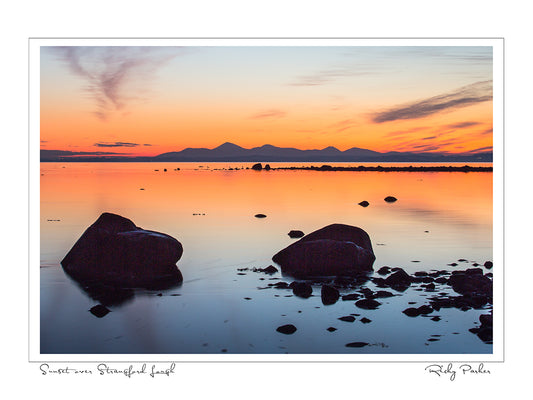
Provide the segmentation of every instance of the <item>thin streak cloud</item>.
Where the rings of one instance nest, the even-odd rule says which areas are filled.
[[[122,142],[97,142],[99,143],[95,143],[94,146],[99,147],[136,147],[140,145],[136,143]]]
[[[460,88],[454,91],[405,105],[395,107],[385,111],[374,114],[372,120],[375,123],[381,123],[399,120],[417,119],[429,116],[440,112],[447,111],[468,106],[479,103],[492,100],[492,80],[474,83]]]
[[[287,114],[286,112],[281,110],[275,109],[271,109],[269,110],[265,110],[251,116],[252,119],[269,119],[282,118],[286,116]]]

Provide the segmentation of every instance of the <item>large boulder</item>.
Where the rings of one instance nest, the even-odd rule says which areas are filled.
[[[357,227],[341,224],[332,224],[309,234],[279,252],[273,256],[273,261],[280,265],[282,272],[299,277],[322,276],[345,276],[356,275],[372,271],[372,267],[375,257],[369,236],[365,231]]]
[[[183,278],[176,264],[183,252],[181,243],[169,235],[139,228],[131,220],[115,214],[103,213],[83,234],[61,262],[64,271],[77,281],[90,282],[107,282],[117,285],[136,287],[148,287],[159,284],[181,282]]]

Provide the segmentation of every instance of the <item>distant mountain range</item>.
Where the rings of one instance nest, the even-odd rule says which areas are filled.
[[[492,162],[493,158],[492,152],[486,152],[473,154],[467,153],[452,154],[436,153],[390,152],[383,153],[355,147],[342,151],[332,146],[319,150],[302,150],[294,148],[282,148],[266,144],[266,145],[249,149],[227,142],[213,149],[201,148],[187,148],[181,151],[164,153],[156,156],[146,157],[139,157],[121,156],[116,153],[94,152],[74,152],[55,150],[41,150],[41,162],[103,162],[201,162]]]

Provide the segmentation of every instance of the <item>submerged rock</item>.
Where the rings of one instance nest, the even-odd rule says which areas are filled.
[[[355,275],[365,272],[372,271],[372,267],[375,257],[369,236],[365,231],[357,227],[340,224],[332,224],[309,234],[279,252],[273,256],[273,261],[281,266],[282,271],[291,275],[304,277],[313,276],[339,276]]]
[[[367,201],[363,201],[357,204],[361,206],[363,207],[365,207],[369,206],[369,202]]]
[[[181,282],[183,278],[175,263],[181,258],[183,251],[181,243],[172,237],[162,233],[142,229],[136,226],[131,220],[115,214],[103,213],[83,234],[61,262],[64,271],[74,279],[80,282],[106,282],[131,287],[149,287],[160,284]]]
[[[398,199],[392,196],[386,196],[388,197],[384,198],[384,201],[390,203],[398,201],[396,200]]]

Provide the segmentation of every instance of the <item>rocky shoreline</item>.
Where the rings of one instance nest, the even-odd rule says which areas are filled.
[[[433,295],[420,297],[426,303],[416,307],[408,307],[401,311],[407,318],[428,318],[437,323],[442,320],[438,312],[442,309],[455,309],[463,312],[471,310],[484,310],[479,317],[479,325],[468,328],[469,332],[476,334],[485,344],[492,344],[493,336],[493,288],[492,273],[477,267],[458,270],[441,270],[419,271],[409,275],[403,268],[383,266],[377,271],[356,276],[318,277],[310,279],[295,279],[282,273],[280,277],[274,277],[276,267],[271,265],[266,268],[243,268],[237,269],[241,275],[248,271],[254,273],[267,273],[274,282],[256,289],[261,290],[269,289],[286,291],[299,298],[306,299],[320,294],[323,306],[330,306],[339,301],[354,301],[354,305],[363,312],[369,310],[378,310],[383,303],[383,299],[402,296],[409,289]],[[365,325],[373,320],[359,314],[354,313],[349,315],[339,316],[338,320],[345,322],[354,322],[358,320]],[[286,334],[292,334],[297,331],[297,327],[292,325],[290,330],[285,327],[274,327],[277,331]],[[493,268],[490,261],[485,263],[485,269]],[[339,328],[327,327],[331,333]],[[357,345],[347,344],[346,347],[364,347]],[[429,341],[438,341],[440,338],[434,337]],[[376,289],[371,289],[367,284],[372,284]]]

